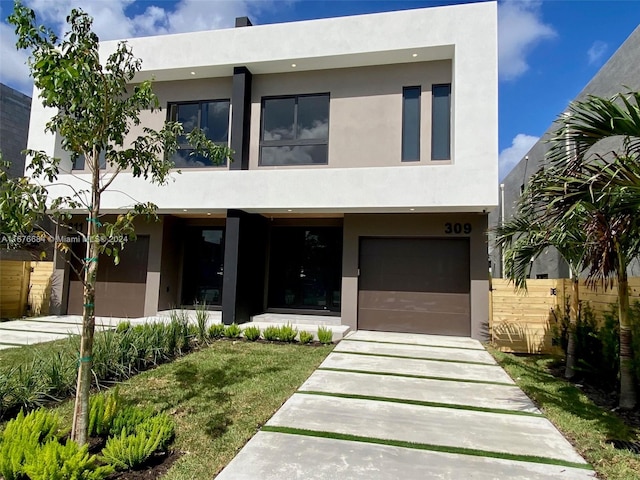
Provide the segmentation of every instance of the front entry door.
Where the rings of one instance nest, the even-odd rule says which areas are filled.
[[[342,229],[338,227],[273,227],[271,233],[271,247],[270,251],[268,309],[311,309],[333,311],[340,311],[341,268],[342,262]]]

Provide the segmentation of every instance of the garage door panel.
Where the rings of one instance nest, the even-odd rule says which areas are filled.
[[[470,335],[470,266],[469,239],[463,238],[363,238],[360,245],[360,267],[358,309],[358,329],[451,335]]]
[[[146,290],[146,282],[149,246],[149,236],[138,236],[137,240],[128,243],[120,252],[120,263],[115,265],[112,257],[101,255],[98,265],[98,274],[95,289],[96,287],[95,315],[100,316],[127,317],[134,318],[143,316]],[[72,272],[69,285],[67,313],[81,315],[83,308],[83,285]],[[76,243],[78,252],[85,246]]]
[[[366,305],[366,309],[377,310],[410,311],[419,312],[429,311],[435,313],[454,313],[468,316],[470,314],[469,297],[467,294],[447,294],[423,292],[374,291],[361,291],[359,294],[359,304]]]
[[[423,333],[428,332],[429,334],[442,335],[471,336],[469,319],[468,315],[464,315],[448,313],[437,313],[421,312],[419,322],[416,321],[416,312],[385,310],[375,310],[363,309],[360,313],[366,317],[366,325],[359,326],[358,329],[395,332],[414,333]]]

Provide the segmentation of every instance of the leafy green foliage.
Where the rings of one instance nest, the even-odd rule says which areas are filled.
[[[24,470],[30,480],[102,480],[114,472],[113,467],[106,465],[99,466],[97,456],[88,454],[88,445],[81,447],[75,442],[69,439],[64,445],[54,440],[46,443],[35,452],[24,465]]]
[[[148,408],[142,408],[130,405],[127,405],[120,409],[116,414],[111,423],[110,431],[110,435],[119,435],[123,430],[128,433],[134,432],[137,426],[150,420],[155,414],[153,410]]]
[[[282,325],[279,329],[279,335],[278,333],[279,340],[285,342],[290,343],[295,341],[298,331],[297,329],[288,324],[285,325]]]
[[[171,419],[165,414],[159,414],[147,419],[135,426],[133,430],[123,427],[119,435],[109,438],[102,452],[105,461],[120,470],[134,468],[142,464],[155,452],[165,449],[173,437],[175,428]]]
[[[208,332],[209,338],[216,339],[222,338],[224,336],[225,332],[225,325],[216,323],[210,326]]]
[[[331,329],[323,326],[319,326],[318,329],[317,333],[318,339],[322,344],[331,344],[333,341],[333,334]]]
[[[239,338],[242,332],[241,328],[235,323],[233,323],[224,327],[224,335],[228,338]]]
[[[259,339],[260,337],[260,328],[254,325],[253,325],[246,327],[243,331],[244,336],[247,340],[251,341],[255,341]]]
[[[0,476],[7,480],[19,480],[25,478],[25,465],[28,460],[35,456],[41,445],[50,441],[56,441],[65,433],[61,429],[61,421],[57,415],[42,408],[26,414],[21,410],[17,417],[7,422],[4,429],[0,434]]]
[[[308,344],[312,342],[314,338],[313,334],[304,330],[299,333],[299,339],[300,343],[304,344]]]
[[[131,328],[131,322],[129,321],[122,321],[117,325],[116,330],[116,332],[121,334],[126,332],[127,331]]]
[[[205,344],[207,340],[207,327],[209,316],[206,303],[196,304],[196,314],[197,336],[198,340],[201,344]]]
[[[103,436],[109,433],[112,427],[112,424],[120,407],[119,387],[117,386],[105,394],[94,395],[90,400],[89,427],[88,431],[90,436]]]
[[[280,328],[276,326],[269,326],[263,330],[263,338],[268,341],[275,341],[279,340],[280,336]]]

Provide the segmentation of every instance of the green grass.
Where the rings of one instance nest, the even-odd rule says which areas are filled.
[[[8,369],[14,366],[31,363],[35,359],[48,354],[53,350],[67,351],[71,351],[69,339],[67,338],[62,339],[49,342],[11,348],[0,350],[0,370],[4,369]]]
[[[562,466],[589,470],[590,466],[580,463],[576,463],[550,458],[527,455],[521,455],[460,447],[444,446],[440,445],[419,443],[398,440],[386,439],[331,432],[302,429],[289,427],[273,426],[265,426],[262,430],[268,432],[284,433],[289,434],[324,438],[392,446],[421,450],[432,451],[456,454],[520,461]]]
[[[640,432],[632,431],[618,417],[594,404],[577,388],[571,384],[548,373],[548,367],[555,359],[545,356],[518,357],[489,348],[489,351],[523,390],[539,407],[547,417],[569,440],[580,454],[587,460],[602,479],[611,480],[627,480],[640,479],[640,456],[627,451],[617,450],[605,442],[608,438],[615,438],[632,441],[640,441]]]
[[[120,394],[124,402],[153,408],[168,413],[176,421],[176,438],[173,448],[184,453],[162,480],[175,480],[201,478],[212,478],[234,457],[237,452],[303,382],[331,351],[332,346],[312,347],[244,342],[218,341],[205,349],[141,374],[121,384]],[[60,410],[68,415],[69,405],[64,405]]]

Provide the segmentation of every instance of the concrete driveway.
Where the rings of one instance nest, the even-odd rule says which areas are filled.
[[[594,478],[595,474],[569,443],[541,413],[477,341],[468,338],[358,331],[347,335],[314,373],[249,442],[218,476],[217,480],[358,479],[366,480],[453,479],[567,479],[578,480]]]

